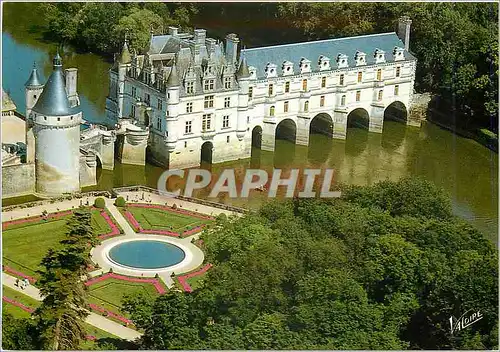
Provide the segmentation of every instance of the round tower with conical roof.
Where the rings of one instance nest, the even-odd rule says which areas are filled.
[[[34,63],[32,71],[25,85],[26,114],[26,163],[35,163],[35,141],[33,127],[33,122],[31,118],[31,112],[33,107],[36,103],[42,92],[44,85],[42,84],[37,70],[36,63]]]
[[[82,113],[78,106],[72,108],[67,95],[61,57],[58,52],[53,61],[53,70],[42,91],[31,111],[30,118],[33,124],[35,144],[36,192],[43,195],[52,196],[80,191],[80,154],[79,150],[80,140],[80,125],[82,118]]]
[[[165,143],[169,151],[174,151],[178,139],[177,132],[177,124],[179,111],[180,87],[180,82],[177,70],[177,66],[174,57],[174,61],[167,80],[166,85],[167,103],[166,124],[166,128],[167,134],[165,138]]]
[[[239,87],[238,98],[238,109],[237,132],[236,130],[237,138],[241,141],[244,137],[247,130],[248,104],[249,82],[250,75],[246,59],[244,55],[242,55],[242,59],[237,72],[236,75],[238,82]]]

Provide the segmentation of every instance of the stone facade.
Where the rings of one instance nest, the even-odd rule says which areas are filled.
[[[396,106],[407,116],[412,102],[416,63],[416,59],[409,51],[409,37],[411,20],[403,17],[398,25],[398,33],[389,33],[240,50],[238,59],[238,37],[234,34],[227,35],[225,46],[215,39],[207,38],[205,30],[199,29],[192,33],[179,33],[177,28],[170,27],[167,35],[152,35],[148,52],[141,56],[129,48],[127,40],[110,73],[110,91],[106,105],[108,124],[117,124],[124,134],[129,133],[120,126],[125,123],[132,124],[144,133],[148,133],[147,153],[150,160],[165,167],[182,168],[200,165],[201,159],[217,163],[250,157],[252,142],[265,150],[273,151],[278,130],[285,129],[285,137],[300,145],[308,145],[311,130],[342,139],[346,138],[348,122],[353,115],[364,115],[366,127],[372,132],[381,133],[387,108]],[[128,153],[127,138],[123,138],[121,146],[124,162],[143,163],[138,148]],[[414,121],[406,117],[406,124],[419,125]]]

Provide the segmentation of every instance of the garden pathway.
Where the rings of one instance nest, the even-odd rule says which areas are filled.
[[[118,337],[129,341],[133,341],[143,335],[139,332],[112,321],[98,314],[90,312],[89,316],[86,318],[85,322],[93,326],[105,331]],[[38,301],[42,301],[39,290],[35,287],[31,285],[23,290],[15,285],[16,278],[5,273],[2,273],[2,284]]]

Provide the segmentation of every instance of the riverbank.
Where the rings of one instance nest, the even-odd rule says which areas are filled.
[[[498,154],[498,135],[485,128],[481,128],[479,127],[475,129],[469,130],[464,129],[449,121],[443,121],[438,118],[438,116],[444,116],[444,114],[434,109],[430,108],[430,113],[428,114],[427,121],[441,128],[451,132],[459,136],[470,139],[474,140],[492,151]]]

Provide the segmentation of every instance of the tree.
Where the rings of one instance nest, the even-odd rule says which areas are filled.
[[[114,27],[115,36],[119,38],[124,38],[126,32],[128,33],[132,47],[136,49],[138,53],[143,53],[149,49],[148,47],[151,35],[151,30],[155,33],[161,32],[163,21],[160,16],[147,9],[141,9],[133,7],[131,8],[126,16],[122,17]]]
[[[68,230],[66,239],[61,241],[61,250],[50,249],[41,264],[43,268],[40,272],[40,293],[43,298],[41,306],[37,308],[33,315],[37,325],[41,348],[55,350],[62,349],[77,349],[86,336],[83,323],[88,314],[84,286],[81,280],[90,261],[89,256],[91,245],[95,244],[98,240],[91,227],[91,215],[88,209],[80,208],[75,211],[73,215],[68,221]]]
[[[39,349],[37,343],[38,343],[36,335],[36,328],[29,319],[16,319],[11,314],[5,313],[2,316],[2,348],[5,350],[35,350]]]

